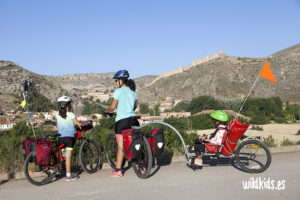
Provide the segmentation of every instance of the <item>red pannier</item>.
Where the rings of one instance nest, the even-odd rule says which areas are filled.
[[[223,155],[228,156],[232,155],[232,154],[236,147],[239,139],[242,137],[250,125],[251,124],[242,124],[241,125],[240,120],[236,120],[234,124],[231,120],[228,126],[229,129],[230,127],[229,134],[229,135],[225,141],[224,145],[221,152]],[[233,125],[231,124],[233,123]]]
[[[209,153],[217,153],[219,149],[220,145],[219,145],[208,143],[205,144],[206,152]],[[223,128],[219,127],[215,132],[217,132],[219,130],[225,130],[222,140],[222,144],[224,143],[227,136],[228,132],[227,128]]]
[[[24,159],[25,160],[29,154],[33,151],[36,151],[36,139],[32,138],[26,138],[24,142],[23,143]]]
[[[158,128],[160,129],[155,129],[149,130],[151,131],[147,133],[148,140],[152,150],[152,154],[156,157],[161,156],[163,154],[165,145],[164,136],[164,129],[162,128]]]
[[[37,143],[36,148],[36,152],[37,156],[36,157],[37,165],[46,165],[50,164],[51,159],[52,143],[48,140],[38,140]]]
[[[125,153],[125,157],[128,159],[134,159],[138,157],[142,150],[141,141],[142,143],[142,134],[139,132],[132,129],[127,129],[122,131],[123,139],[123,144]]]

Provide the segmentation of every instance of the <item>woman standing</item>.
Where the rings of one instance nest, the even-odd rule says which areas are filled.
[[[107,111],[108,113],[113,112],[116,108],[117,110],[116,123],[115,127],[115,131],[116,139],[118,147],[116,165],[116,169],[111,173],[110,177],[123,177],[122,164],[124,157],[124,152],[123,141],[122,130],[129,129],[133,126],[131,125],[140,126],[137,120],[133,121],[132,116],[136,116],[134,111],[138,105],[137,95],[135,91],[136,87],[135,82],[131,79],[127,79],[129,78],[129,74],[127,70],[121,70],[116,72],[113,78],[115,82],[117,88],[114,93],[112,102],[110,106]]]

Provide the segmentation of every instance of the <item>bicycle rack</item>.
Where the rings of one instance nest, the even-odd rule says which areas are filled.
[[[183,145],[185,151],[185,155],[186,161],[189,165],[190,164],[189,160],[191,157],[195,157],[195,153],[190,153],[187,148],[182,136],[181,135],[179,132],[179,131],[169,124],[164,122],[154,120],[154,121],[149,122],[141,126],[134,126],[131,128],[136,129],[141,129],[149,125],[154,124],[160,124],[166,126],[170,128],[177,134],[181,141]]]

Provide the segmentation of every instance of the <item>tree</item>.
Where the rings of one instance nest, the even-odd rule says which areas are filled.
[[[224,105],[222,105],[222,103],[216,100],[212,97],[208,96],[202,96],[192,99],[189,110],[190,110],[192,114],[194,114],[202,111],[205,110],[209,109],[214,110],[224,109]]]
[[[140,103],[139,106],[139,112],[142,114],[146,114],[150,113],[149,104],[147,103]]]

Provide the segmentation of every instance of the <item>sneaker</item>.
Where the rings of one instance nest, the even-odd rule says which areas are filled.
[[[198,167],[202,167],[203,164],[203,160],[201,159],[195,159],[195,165],[200,166]]]
[[[120,171],[122,170],[118,171],[115,170],[111,172],[110,177],[122,177],[123,175],[122,171]]]
[[[69,182],[67,181],[72,181],[78,179],[79,177],[79,176],[72,174],[70,176],[66,176],[65,179],[65,181]]]

